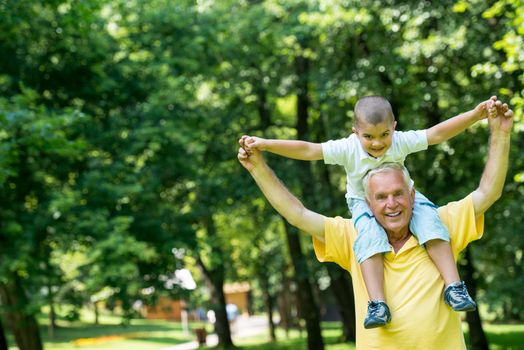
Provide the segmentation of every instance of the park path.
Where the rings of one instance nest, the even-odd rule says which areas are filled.
[[[266,316],[253,316],[249,317],[239,317],[236,322],[236,324],[232,326],[232,335],[233,341],[242,338],[258,335],[268,331],[268,322]],[[198,341],[194,341],[180,344],[164,348],[161,350],[194,350],[199,348]],[[211,334],[207,336],[206,341],[207,346],[214,346],[218,344],[218,338],[216,334]]]

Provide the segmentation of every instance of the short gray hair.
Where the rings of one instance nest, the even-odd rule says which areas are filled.
[[[364,177],[362,181],[366,197],[368,199],[369,189],[369,182],[372,177],[377,174],[392,171],[401,171],[403,175],[403,179],[411,192],[413,186],[413,182],[407,169],[404,165],[398,163],[390,162],[386,162],[373,169],[369,170]]]

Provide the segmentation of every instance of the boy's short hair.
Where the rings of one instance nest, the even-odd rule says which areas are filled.
[[[355,124],[357,125],[362,122],[368,123],[374,125],[384,122],[394,122],[395,118],[393,113],[392,108],[388,100],[383,97],[379,96],[367,96],[358,100],[355,106]]]
[[[413,182],[407,169],[404,165],[397,163],[391,162],[387,162],[382,164],[377,167],[372,169],[367,172],[362,181],[363,186],[366,198],[369,198],[369,182],[372,177],[377,174],[386,172],[395,171],[399,171],[402,173],[404,181],[410,191],[413,187]]]

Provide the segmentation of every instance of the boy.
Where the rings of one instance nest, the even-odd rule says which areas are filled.
[[[346,198],[358,235],[353,248],[361,269],[369,298],[367,315],[364,321],[364,328],[373,328],[382,326],[391,321],[391,315],[385,299],[383,284],[383,266],[382,253],[392,251],[383,229],[375,220],[366,202],[362,181],[367,172],[385,162],[403,163],[408,154],[426,149],[430,145],[438,144],[455,136],[477,121],[486,118],[488,113],[494,113],[495,96],[477,105],[474,109],[442,122],[426,130],[400,132],[395,130],[396,123],[391,106],[385,98],[378,96],[368,96],[359,100],[355,107],[355,121],[352,134],[348,138],[326,142],[321,144],[295,140],[270,140],[256,137],[242,136],[241,143],[248,153],[252,149],[264,150],[291,158],[303,160],[317,160],[324,159],[325,163],[343,165],[347,175],[347,189]],[[444,298],[446,303],[456,311],[471,311],[476,309],[476,304],[469,295],[465,284],[460,280],[449,242],[449,233],[440,220],[435,205],[417,191],[409,230],[417,237],[420,245],[424,244],[429,255],[439,271],[445,283]],[[394,219],[397,214],[392,207],[386,215]]]

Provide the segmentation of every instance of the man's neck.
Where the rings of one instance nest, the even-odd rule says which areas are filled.
[[[406,230],[401,232],[395,233],[388,232],[388,240],[391,245],[396,253],[398,252],[409,239],[412,235],[410,231]]]

